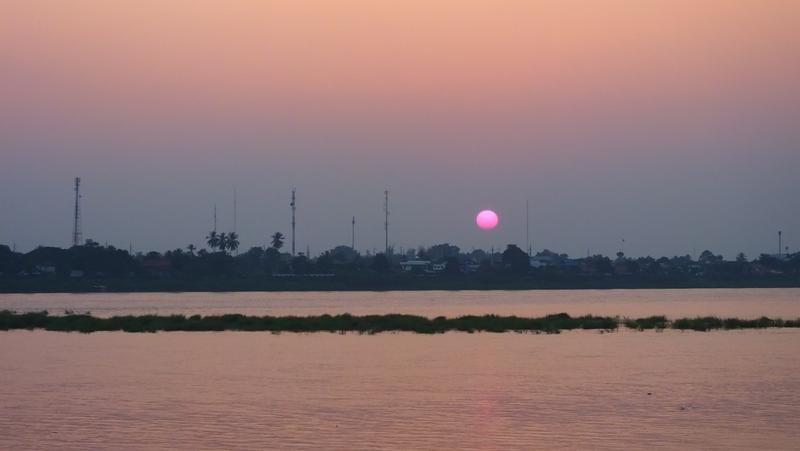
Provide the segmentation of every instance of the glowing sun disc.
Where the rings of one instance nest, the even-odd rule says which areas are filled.
[[[488,230],[495,228],[498,225],[499,219],[498,215],[492,210],[484,210],[479,212],[476,218],[476,223],[481,229]]]

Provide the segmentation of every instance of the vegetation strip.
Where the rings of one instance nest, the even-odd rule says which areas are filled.
[[[611,331],[623,326],[630,329],[643,330],[673,329],[703,331],[720,329],[783,328],[800,328],[800,319],[792,320],[773,319],[765,317],[749,319],[707,317],[685,318],[670,320],[663,316],[654,316],[636,319],[590,315],[575,317],[562,313],[535,318],[489,315],[477,316],[471,315],[454,318],[437,317],[432,319],[421,316],[398,314],[356,316],[348,314],[298,317],[294,316],[247,316],[239,314],[229,314],[217,316],[149,315],[100,318],[85,314],[50,315],[46,312],[18,313],[6,310],[0,312],[0,330],[41,329],[52,331],[79,332],[87,333],[105,331],[146,332],[171,331],[258,331],[281,332],[354,332],[370,334],[384,332],[411,332],[427,334],[442,333],[450,331],[475,332],[510,332],[557,333],[561,331],[578,329]]]

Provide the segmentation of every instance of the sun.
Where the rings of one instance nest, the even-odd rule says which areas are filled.
[[[476,217],[476,223],[481,229],[488,230],[494,229],[498,225],[499,221],[498,214],[491,210],[482,210]]]

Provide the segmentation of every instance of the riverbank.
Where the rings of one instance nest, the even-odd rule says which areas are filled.
[[[105,331],[145,332],[192,331],[257,331],[280,332],[353,332],[371,334],[385,332],[412,332],[426,334],[442,333],[451,331],[470,332],[518,332],[551,333],[574,329],[611,331],[623,327],[638,330],[658,330],[669,329],[701,331],[764,328],[800,328],[800,319],[786,320],[763,317],[755,319],[704,317],[669,319],[664,316],[654,316],[636,319],[587,315],[573,317],[565,313],[529,318],[513,316],[481,315],[470,315],[453,318],[437,317],[433,319],[415,315],[394,314],[357,316],[348,314],[311,316],[249,316],[238,314],[211,316],[158,315],[120,316],[101,318],[85,314],[51,315],[47,312],[17,313],[5,310],[0,312],[0,330],[27,330],[42,329],[50,331],[77,332],[87,333]]]
[[[715,277],[621,276],[519,276],[499,274],[441,275],[388,274],[338,275],[331,277],[298,276],[294,277],[217,277],[195,278],[171,277],[77,278],[48,277],[28,278],[0,278],[0,293],[81,293],[102,292],[125,293],[163,292],[251,292],[354,291],[505,290],[620,289],[742,288],[800,288],[800,277],[789,275],[773,275],[754,277]]]

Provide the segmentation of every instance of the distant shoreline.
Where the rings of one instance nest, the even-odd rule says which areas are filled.
[[[58,278],[12,278],[0,279],[0,293],[10,294],[57,293],[94,293],[101,292],[124,293],[161,292],[279,292],[336,291],[411,291],[558,290],[639,289],[760,288],[800,288],[800,277],[791,276],[713,279],[703,278],[586,277],[576,278],[549,278],[484,276],[432,276],[392,275],[379,277],[365,277],[339,276],[323,278],[301,277],[285,278],[273,277],[251,278],[200,278],[196,279],[176,278],[93,278],[78,279]]]

